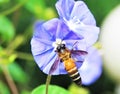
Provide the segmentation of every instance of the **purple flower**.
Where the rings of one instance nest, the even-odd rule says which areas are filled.
[[[75,49],[79,49],[85,51],[86,51],[86,47],[84,42],[80,39],[83,39],[83,37],[78,36],[78,35],[71,31],[69,29],[62,21],[56,18],[54,19],[53,19],[43,23],[41,22],[36,23],[33,37],[31,41],[32,51],[34,58],[40,68],[44,73],[48,74],[50,70],[52,65],[54,64],[55,60],[58,56],[54,49],[55,49],[54,44],[57,42],[61,41],[65,42],[66,46],[68,49],[72,49],[73,44],[76,42],[78,42],[76,47],[75,48]],[[54,75],[65,74],[67,73],[63,64],[64,63],[60,63],[60,64],[56,70],[52,73]],[[81,63],[77,64],[78,67],[82,66],[81,65]]]
[[[59,15],[60,17],[69,28],[71,30],[76,33],[76,34],[81,35],[85,38],[82,40],[86,42],[86,46],[90,46],[94,44],[96,41],[98,37],[99,30],[100,29],[96,27],[96,22],[93,16],[89,10],[88,8],[83,1],[79,1],[75,2],[74,0],[58,0],[57,4],[56,2],[56,7]]]
[[[91,58],[93,61],[94,55],[90,53],[94,52],[93,51],[91,47],[91,50],[89,47],[90,47],[95,43],[98,37],[99,29],[96,25],[94,18],[91,13],[87,7],[84,2],[80,1],[74,2],[74,0],[59,0],[56,4],[56,6],[58,13],[60,17],[59,19],[57,18],[52,19],[46,22],[38,22],[35,24],[33,37],[31,41],[31,45],[32,53],[36,62],[41,70],[45,73],[48,74],[50,73],[51,67],[53,67],[54,64],[58,55],[55,51],[55,50],[59,43],[64,43],[69,50],[71,50],[72,49],[74,44],[77,42],[77,45],[75,45],[74,49],[86,52],[91,52],[89,53],[85,61],[85,57],[81,55],[79,58],[79,59],[81,62],[85,62],[84,61],[89,63],[89,60],[91,63]],[[93,64],[98,61],[99,63],[100,61],[98,54],[95,61],[90,64],[88,64],[88,71],[90,70],[90,74],[89,74],[91,79],[90,80],[83,80],[83,84],[85,83],[89,83],[93,82],[91,76],[93,76],[95,72],[90,69],[93,68]],[[67,74],[67,72],[63,63],[59,63],[59,64],[52,74],[52,75]],[[86,72],[87,70],[80,70],[82,74],[81,74],[83,77],[83,79],[87,77],[87,76],[88,75],[84,75],[84,71],[87,74]],[[75,62],[78,69],[81,67],[82,63]],[[101,68],[102,67],[96,64],[95,63],[96,67],[95,68]],[[98,77],[100,76],[98,75],[94,75]],[[97,54],[99,53],[95,52],[95,54]]]

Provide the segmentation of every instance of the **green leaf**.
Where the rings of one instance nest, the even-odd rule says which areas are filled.
[[[0,82],[0,94],[10,94],[10,92],[7,86],[1,81]]]
[[[48,92],[48,94],[70,94],[70,92],[61,87],[54,85],[49,85]],[[40,86],[34,89],[31,94],[45,94],[46,89],[46,85],[40,85]]]
[[[12,23],[8,18],[4,16],[0,16],[0,40],[2,40],[8,42],[13,39],[14,35],[15,35],[15,31],[14,27]]]
[[[8,68],[11,75],[14,80],[20,83],[26,83],[28,80],[27,74],[26,74],[20,66],[21,65],[19,65],[16,63],[12,63],[8,65]]]
[[[22,90],[20,94],[30,94],[30,91],[24,90]]]
[[[0,0],[0,5],[4,4],[9,2],[11,0]]]
[[[86,88],[75,85],[77,84],[73,84],[69,87],[69,92],[70,90],[71,94],[90,94],[89,90]]]

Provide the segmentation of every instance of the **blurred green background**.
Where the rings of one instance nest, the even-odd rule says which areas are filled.
[[[32,36],[33,30],[33,24],[38,20],[48,20],[55,17],[58,17],[57,12],[55,8],[55,4],[57,0],[0,0],[0,94],[12,94],[11,92],[12,88],[10,88],[10,85],[18,90],[19,94],[30,94],[31,91],[36,87],[42,84],[45,84],[47,75],[41,72],[33,59],[31,52],[30,45],[30,41]],[[100,27],[105,18],[111,10],[117,6],[119,3],[120,5],[120,0],[84,0],[84,1],[87,5],[93,14],[96,20],[98,26]],[[116,83],[112,80],[110,78],[104,71],[103,67],[103,72],[100,78],[93,84],[88,86],[84,86],[90,93],[91,94],[114,94],[115,86],[116,88]],[[62,87],[66,89],[68,89],[72,83],[72,82],[68,75],[61,75],[59,76],[53,76],[52,79],[51,84],[55,84]],[[75,93],[78,94],[80,93]],[[87,94],[89,93],[84,93]]]

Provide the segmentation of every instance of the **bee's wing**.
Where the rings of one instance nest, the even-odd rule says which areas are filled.
[[[88,53],[86,51],[78,50],[71,50],[71,57],[77,62],[83,63],[81,62],[83,62],[85,57]]]
[[[57,57],[51,68],[49,72],[49,74],[52,74],[57,68],[60,62],[60,58],[58,57]]]

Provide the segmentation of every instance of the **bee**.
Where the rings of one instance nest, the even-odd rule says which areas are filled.
[[[77,59],[82,57],[80,56],[84,56],[88,53],[86,51],[78,50],[72,50],[74,49],[70,50],[68,49],[64,43],[60,43],[57,47],[55,51],[58,55],[58,56],[55,61],[50,70],[50,74],[52,74],[52,71],[53,73],[55,69],[56,70],[58,65],[59,65],[60,62],[63,62],[64,64],[65,69],[68,73],[69,75],[72,79],[77,85],[81,85],[82,82],[81,77],[79,73],[76,65],[75,62],[81,63],[84,61],[80,59],[81,60]],[[76,41],[75,45],[77,43]]]

